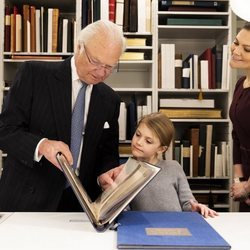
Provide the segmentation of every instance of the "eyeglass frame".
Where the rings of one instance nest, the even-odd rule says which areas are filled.
[[[82,43],[83,48],[84,50],[89,63],[98,69],[99,69],[103,68],[105,71],[112,72],[117,66],[117,73],[119,70],[119,60],[116,65],[110,66],[112,65],[102,64],[103,63],[93,61],[93,60],[87,51],[87,49],[85,43]]]

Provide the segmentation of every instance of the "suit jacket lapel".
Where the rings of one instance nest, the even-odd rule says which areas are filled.
[[[98,140],[100,133],[102,133],[103,126],[106,115],[107,110],[107,106],[105,104],[105,98],[99,90],[99,86],[98,85],[94,85],[92,92],[89,109],[88,114],[87,122],[85,130],[85,134],[86,136],[84,139],[86,143],[87,144],[88,144],[88,140],[90,140],[92,145],[95,145],[95,141]],[[86,147],[85,150],[89,150]]]
[[[71,73],[70,58],[62,62],[58,68],[53,76],[54,77],[49,84],[49,86],[51,93],[52,102],[56,126],[58,133],[58,138],[63,141],[69,145],[70,141],[70,137],[71,115],[71,98],[72,84]]]

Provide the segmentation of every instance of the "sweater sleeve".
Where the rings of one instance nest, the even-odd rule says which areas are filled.
[[[191,207],[190,200],[192,200],[196,201],[196,200],[193,195],[191,190],[186,176],[181,166],[178,164],[179,165],[175,168],[178,169],[178,191],[177,189],[180,205],[181,205],[182,211],[191,211]]]

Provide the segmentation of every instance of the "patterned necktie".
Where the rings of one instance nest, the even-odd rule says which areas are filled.
[[[70,147],[73,157],[73,168],[76,169],[80,150],[80,148],[82,137],[84,125],[84,119],[85,99],[85,94],[87,85],[84,82],[83,85],[79,91],[76,101],[73,111],[72,115],[71,128],[71,143]]]

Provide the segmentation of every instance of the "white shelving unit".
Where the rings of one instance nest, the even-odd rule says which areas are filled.
[[[159,52],[162,44],[175,44],[175,53],[182,54],[184,60],[190,53],[199,55],[207,48],[211,48],[218,44],[226,44],[230,45],[232,40],[231,13],[228,1],[219,1],[223,6],[221,10],[216,12],[180,11],[159,11],[157,1],[153,1],[155,8],[155,23],[153,32],[154,44],[154,57],[157,58]],[[222,109],[222,119],[172,119],[176,129],[176,139],[181,140],[189,127],[196,126],[200,124],[212,124],[217,141],[226,141],[230,146],[230,153],[231,151],[231,125],[228,113],[231,97],[231,85],[230,68],[228,71],[226,89],[213,89],[203,90],[203,98],[214,99],[216,108]],[[189,182],[194,194],[200,202],[207,203],[207,196],[210,202],[209,205],[213,207],[218,211],[232,211],[232,202],[229,193],[229,188],[231,184],[231,154],[230,155],[230,168],[228,176],[216,177],[188,177]],[[154,83],[154,91],[156,92],[157,106],[160,98],[198,98],[200,89],[166,89],[158,88],[157,84],[159,80],[159,75],[155,74]],[[210,19],[217,18],[222,19],[223,25],[219,26],[179,25],[169,25],[165,24],[167,19],[172,17],[191,18],[200,17]],[[158,64],[154,62],[154,70],[158,73]]]
[[[188,89],[162,89],[158,88],[158,52],[162,43],[174,43],[176,48],[176,52],[182,53],[184,59],[190,53],[200,54],[205,48],[212,47],[217,44],[231,44],[232,36],[232,17],[228,2],[223,0],[218,1],[226,5],[223,11],[213,12],[202,12],[158,11],[158,0],[152,0],[152,32],[143,34],[141,33],[125,33],[124,35],[128,37],[142,37],[147,39],[147,46],[127,47],[127,51],[136,51],[145,53],[146,59],[142,61],[120,61],[117,72],[114,72],[105,82],[117,91],[125,102],[129,101],[134,94],[139,104],[143,106],[146,102],[146,95],[152,95],[152,111],[158,111],[160,98],[196,98],[199,93],[199,89],[186,90]],[[223,119],[173,119],[176,129],[176,138],[180,139],[183,132],[188,126],[201,123],[208,124],[213,124],[214,129],[219,140],[226,140],[231,147],[231,126],[228,113],[231,97],[231,92],[232,86],[230,80],[231,73],[228,72],[227,89],[214,89],[202,91],[205,98],[209,97],[214,99],[217,107],[223,110]],[[223,211],[232,211],[232,204],[229,194],[229,189],[231,182],[231,174],[226,177],[217,178],[193,177],[188,179],[192,188],[196,182],[205,187],[194,191],[194,194],[209,195],[216,196],[219,200],[214,204],[214,208]],[[82,0],[48,0],[44,1],[34,0],[27,1],[23,0],[6,0],[0,2],[0,28],[1,34],[4,34],[4,10],[5,4],[21,6],[24,4],[28,4],[37,6],[56,7],[61,11],[75,15],[77,26],[77,32],[81,29]],[[0,64],[0,103],[2,103],[4,95],[8,90],[6,83],[11,82],[15,73],[23,61],[15,61],[9,58],[10,52],[4,52],[4,37],[1,35],[0,49],[3,59]],[[192,26],[162,25],[161,20],[172,16],[177,17],[194,17],[221,18],[224,24],[220,26]],[[212,190],[206,187],[211,183],[218,183],[222,186],[217,190]],[[62,55],[64,58],[70,55],[70,52]],[[0,160],[0,169],[1,167],[4,160]]]

